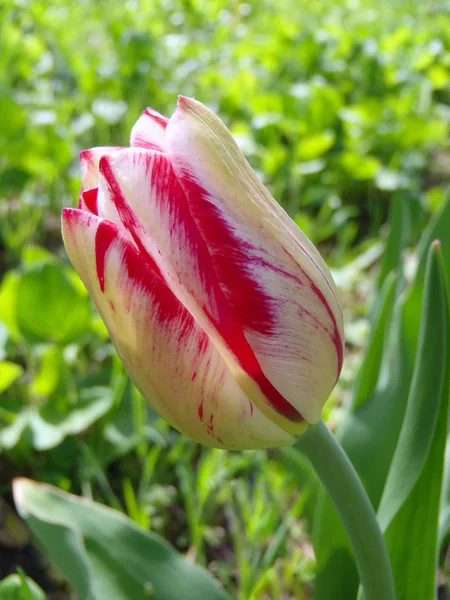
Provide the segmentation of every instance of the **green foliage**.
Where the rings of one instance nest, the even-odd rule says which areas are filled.
[[[23,479],[17,479],[14,484],[15,501],[20,514],[81,597],[93,600],[108,598],[145,600],[150,597],[160,600],[174,600],[181,597],[192,600],[202,597],[212,600],[225,600],[230,599],[205,571],[181,558],[163,539],[144,530],[116,511],[84,499],[77,498],[54,488]]]
[[[0,581],[0,598],[3,600],[45,600],[46,596],[40,587],[36,585],[36,583],[21,573],[11,575]]]
[[[431,598],[435,593],[436,568],[439,550],[438,529],[442,484],[445,466],[445,448],[448,426],[450,395],[450,315],[444,268],[438,243],[434,242],[429,251],[417,353],[406,412],[378,511],[379,522],[383,529],[394,572],[398,600],[406,600],[414,595],[418,598]]]
[[[361,384],[356,380],[354,403],[339,433],[342,444],[362,479],[375,508],[379,508],[381,522],[385,525],[389,551],[395,559],[394,568],[397,581],[399,598],[410,598],[411,572],[403,567],[405,561],[414,566],[416,592],[423,587],[420,598],[428,597],[436,563],[437,545],[436,534],[442,483],[449,397],[447,343],[448,302],[445,289],[450,263],[432,254],[427,282],[425,280],[426,250],[432,240],[449,228],[450,202],[448,202],[423,235],[421,257],[415,282],[406,293],[399,294],[390,320],[385,320],[385,331],[390,331],[383,353],[381,371],[376,361],[372,367],[378,375],[376,386],[366,390],[366,397],[361,399]],[[332,588],[337,599],[355,597],[358,584],[356,569],[346,536],[333,507],[328,499],[324,498],[317,515],[316,544],[318,563],[317,598],[328,598]],[[416,523],[410,512],[417,510],[417,502],[428,507],[429,535],[416,545],[406,543],[407,530],[413,537],[415,529],[410,523],[406,529],[407,518]],[[383,322],[378,318],[374,324],[374,331],[363,368],[367,381],[374,380],[367,360],[373,353],[372,346],[380,346],[379,333]],[[448,237],[442,236],[442,254],[447,255],[449,248]],[[424,544],[428,544],[428,561],[423,560]],[[381,298],[390,299],[391,307],[396,297],[385,293]],[[388,310],[385,305],[376,315],[381,316]],[[389,235],[397,237],[400,233],[394,228]],[[420,328],[421,343],[416,352]],[[422,530],[417,522],[419,538]],[[402,227],[400,220],[396,220],[397,226]],[[387,510],[395,505],[392,514]],[[391,522],[398,510],[399,516]],[[417,362],[413,375],[415,357]]]
[[[283,597],[310,598],[313,578],[317,599],[350,600],[356,597],[358,581],[345,533],[308,464],[294,447],[271,452],[226,453],[197,447],[162,423],[127,379],[109,341],[108,334],[61,248],[60,207],[74,205],[79,191],[78,151],[94,145],[127,144],[130,129],[145,105],[170,115],[178,94],[191,95],[211,106],[226,122],[265,184],[333,265],[346,313],[347,357],[341,380],[325,411],[362,478],[374,505],[378,507],[408,409],[424,289],[426,254],[433,238],[442,240],[443,263],[450,278],[450,202],[446,202],[448,183],[450,19],[446,2],[406,2],[282,0],[278,2],[112,0],[107,7],[96,1],[5,0],[0,7],[0,473],[0,493],[9,493],[12,476],[24,475],[113,507],[145,529],[169,540],[179,550],[210,570],[238,600],[259,600]],[[412,489],[386,533],[397,573],[401,568],[400,539],[420,534],[420,522],[412,523],[411,510],[420,504],[434,524],[437,518],[436,495],[441,479],[443,419],[429,430],[420,468],[416,469]],[[439,526],[442,560],[450,534],[450,453],[447,448]],[[0,590],[23,588],[24,577],[15,575],[0,583]],[[435,547],[432,526],[422,544]],[[59,529],[72,539],[71,520]],[[48,498],[67,498],[46,487]],[[316,560],[308,538],[311,533],[316,545]]]
[[[1,7],[0,110],[5,124],[0,133],[0,190],[8,199],[1,227],[9,248],[17,252],[26,241],[42,241],[43,231],[36,231],[36,224],[72,201],[77,192],[77,169],[74,159],[80,149],[94,145],[127,144],[130,127],[147,103],[166,114],[173,112],[177,94],[193,95],[212,106],[226,120],[248,157],[281,203],[298,218],[315,242],[335,237],[342,246],[383,222],[391,192],[405,191],[426,211],[440,199],[440,185],[450,125],[448,102],[450,26],[444,2],[424,2],[411,9],[406,1],[387,7],[365,0],[355,3],[293,1],[240,3],[221,0],[187,3],[177,0],[164,3],[111,1],[106,12],[97,2],[61,2],[52,7],[44,0],[18,3],[8,0]],[[432,196],[425,193],[430,181],[435,181]]]

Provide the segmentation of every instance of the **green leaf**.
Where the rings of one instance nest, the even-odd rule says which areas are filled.
[[[0,394],[7,390],[18,378],[23,373],[23,368],[18,364],[7,361],[0,361]]]
[[[6,273],[0,286],[0,319],[6,326],[11,336],[15,340],[19,339],[20,335],[17,323],[17,291],[21,277],[15,271],[10,271]]]
[[[19,328],[24,336],[32,342],[53,341],[67,343],[77,338],[83,334],[88,326],[91,314],[91,307],[89,298],[87,294],[81,293],[69,276],[67,271],[57,264],[36,264],[34,268],[26,271],[20,278],[17,291],[17,319]]]
[[[397,301],[389,329],[389,339],[383,355],[379,378],[375,391],[359,405],[355,412],[348,414],[337,435],[360,477],[376,510],[379,504],[392,459],[399,437],[406,408],[416,352],[424,285],[426,255],[423,249],[430,240],[441,236],[445,267],[450,270],[450,241],[447,234],[450,229],[450,203],[447,203],[425,231],[419,249],[419,266],[415,281],[406,294],[401,295]],[[357,595],[358,577],[353,556],[340,520],[330,500],[323,493],[318,501],[315,520],[314,541],[318,567],[315,589],[316,600],[350,600]]]
[[[350,412],[337,432],[337,436],[359,475],[374,506],[378,506],[391,461],[397,442],[406,406],[412,367],[409,362],[409,354],[406,348],[403,323],[405,310],[404,297],[400,297],[394,307],[392,321],[386,323],[387,328],[384,334],[388,339],[380,367],[376,388],[365,399],[359,391],[359,404],[354,412]],[[315,583],[315,599],[320,600],[350,600],[356,597],[359,581],[353,555],[342,523],[330,499],[322,492],[319,498],[315,517],[314,540],[318,571]]]
[[[395,577],[398,600],[408,600],[413,597],[419,600],[427,600],[435,595],[436,570],[438,562],[438,528],[442,486],[444,475],[444,459],[448,426],[450,390],[449,331],[449,306],[439,243],[435,242],[431,246],[427,264],[425,289],[417,355],[409,400],[399,440],[389,473],[378,513],[380,524],[385,533],[385,537]]]
[[[109,411],[113,403],[112,391],[106,387],[99,386],[90,388],[81,388],[74,401],[70,402],[66,394],[60,395],[56,392],[51,396],[47,403],[39,407],[33,406],[23,406],[19,403],[15,403],[9,424],[3,426],[0,430],[0,447],[8,449],[16,446],[26,430],[30,432],[30,439],[34,448],[38,450],[47,450],[60,444],[67,436],[78,434],[86,430],[96,421]]]
[[[40,587],[32,580],[24,575],[13,574],[0,581],[0,596],[1,600],[45,600],[46,596]]]
[[[424,466],[433,438],[444,388],[445,371],[448,367],[447,344],[447,310],[445,285],[438,255],[438,243],[431,246],[427,263],[427,272],[420,325],[419,342],[414,371],[407,408],[398,443],[389,472],[379,509],[378,516],[382,528],[386,529],[407,498],[415,484]]]
[[[336,135],[330,130],[325,130],[325,131],[308,135],[301,138],[298,144],[298,154],[300,159],[304,161],[309,161],[320,157],[331,148],[335,141]]]
[[[364,180],[373,178],[380,167],[380,163],[378,159],[373,156],[367,155],[364,156],[355,152],[348,151],[341,153],[340,162],[343,168],[347,171],[348,175],[358,180]]]
[[[117,600],[147,600],[151,598],[155,600],[196,600],[203,598],[210,600],[231,600],[207,572],[185,560],[162,538],[138,526],[122,514],[92,501],[63,492],[55,487],[20,478],[14,481],[13,488],[16,507],[40,542],[80,596],[89,600],[103,600],[108,597]]]

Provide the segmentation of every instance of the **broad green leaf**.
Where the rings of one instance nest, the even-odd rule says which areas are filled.
[[[17,291],[20,280],[19,274],[14,271],[10,271],[5,274],[0,286],[0,319],[6,326],[10,335],[14,340],[18,340],[20,338],[20,334],[17,323]]]
[[[395,449],[405,410],[410,380],[410,369],[407,359],[402,332],[403,302],[399,302],[395,309],[391,327],[391,334],[386,353],[383,358],[384,366],[376,389],[353,413],[349,413],[338,433],[341,443],[359,475],[374,506],[378,506],[389,467]],[[319,600],[352,600],[356,598],[359,581],[352,551],[342,524],[329,498],[323,492],[318,502],[314,530],[314,543],[317,560],[318,572],[315,584],[315,597]]]
[[[116,600],[146,600],[150,597],[156,600],[197,600],[201,598],[209,600],[231,600],[207,572],[185,560],[162,538],[139,527],[123,514],[94,502],[65,493],[55,487],[20,478],[14,481],[13,490],[17,509],[46,550],[81,597],[90,600],[102,600],[109,598]]]
[[[53,341],[67,343],[84,334],[88,326],[91,315],[91,307],[89,297],[78,290],[65,269],[57,264],[39,264],[24,272],[20,278],[17,291],[17,320],[20,331],[28,339],[33,342]]]
[[[450,203],[447,203],[425,231],[419,249],[419,264],[415,282],[408,291],[400,296],[396,304],[389,333],[389,340],[385,349],[376,390],[353,413],[349,413],[337,434],[345,450],[362,480],[376,511],[379,504],[391,462],[398,440],[405,412],[412,376],[418,336],[423,292],[426,254],[423,250],[427,242],[441,236],[444,263],[449,270],[450,241],[447,234],[450,229]],[[314,542],[318,564],[318,574],[314,593],[317,600],[350,600],[357,596],[358,578],[355,563],[343,528],[332,504],[326,496],[322,495],[316,512]]]
[[[23,575],[13,574],[0,581],[0,600],[45,600],[46,596],[40,587],[32,580],[30,578]]]
[[[40,246],[32,245],[27,245],[22,249],[21,258],[22,262],[24,266],[30,266],[38,263],[55,262],[55,256],[48,250]]]
[[[439,508],[444,470],[444,457],[447,430],[446,421],[448,414],[448,396],[442,400],[432,443],[422,472],[406,501],[397,514],[385,533],[385,537],[394,573],[398,600],[428,600],[434,597],[436,586],[436,573],[438,565],[439,538],[438,534]]]
[[[353,177],[358,180],[372,179],[380,167],[379,160],[373,156],[367,155],[365,156],[354,152],[347,151],[341,154],[340,159],[343,168],[347,171],[349,176]]]
[[[444,459],[448,425],[450,379],[449,342],[449,320],[448,299],[439,245],[436,241],[430,248],[426,273],[425,288],[418,348],[408,404],[397,447],[395,452],[378,512],[378,518],[385,535],[395,577],[398,600],[408,600],[413,597],[419,600],[427,600],[434,596],[438,551],[438,528],[442,486],[444,474]]]
[[[112,391],[108,388],[99,386],[90,388],[82,388],[74,400],[70,402],[66,393],[60,396],[56,392],[42,407],[30,406],[22,406],[20,402],[11,403],[11,418],[9,424],[5,424],[0,430],[0,448],[10,449],[17,445],[26,430],[30,433],[30,441],[35,450],[47,450],[60,444],[67,436],[78,434],[86,430],[112,407],[113,401]]]
[[[85,431],[111,408],[113,400],[111,390],[103,387],[81,389],[75,403],[69,404],[66,397],[65,402],[55,395],[48,403],[32,414],[29,425],[33,435],[33,445],[38,450],[45,450],[57,446],[67,435],[74,435]]]
[[[35,361],[35,376],[30,384],[30,389],[33,394],[42,398],[50,398],[55,391],[64,394],[66,390],[71,384],[71,375],[69,366],[64,357],[63,349],[59,346],[55,344],[51,344],[45,345],[43,344],[36,347],[33,353],[33,357]]]
[[[298,144],[298,154],[300,159],[304,161],[309,161],[320,157],[331,148],[335,141],[335,134],[329,130],[325,130],[325,131],[308,135],[301,138]]]
[[[18,364],[7,361],[0,361],[0,394],[7,390],[18,378],[23,373],[23,368]]]
[[[380,526],[385,530],[408,497],[418,478],[427,459],[439,413],[439,407],[443,402],[441,398],[444,392],[445,371],[448,366],[447,343],[447,310],[445,284],[438,254],[439,244],[434,244],[429,253],[420,325],[419,340],[414,370],[407,407],[399,439],[386,482],[378,513]]]

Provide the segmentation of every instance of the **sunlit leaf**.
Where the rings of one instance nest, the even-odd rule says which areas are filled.
[[[156,600],[197,600],[203,598],[210,600],[230,600],[206,571],[186,561],[163,539],[143,529],[122,514],[99,504],[66,493],[53,487],[24,479],[17,479],[14,483],[14,496],[17,509],[46,550],[81,597],[96,600],[111,598],[118,600],[146,600],[150,597]]]

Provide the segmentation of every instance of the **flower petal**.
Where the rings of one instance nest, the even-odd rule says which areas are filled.
[[[133,127],[131,132],[130,145],[132,146],[163,151],[165,151],[165,130],[169,119],[159,113],[151,108],[147,108],[141,115]]]
[[[81,191],[79,199],[78,208],[86,211],[90,212],[95,215],[98,215],[98,187],[92,188]]]
[[[121,149],[121,147],[110,146],[112,147],[104,146],[106,147],[95,147],[80,151],[80,164],[82,179],[82,185],[81,190],[84,191],[98,186],[98,170],[100,158],[105,154]]]
[[[189,311],[215,344],[243,389],[249,397],[266,415],[288,431],[298,434],[306,428],[301,415],[274,387],[264,375],[252,349],[245,337],[240,324],[232,312],[215,275],[211,257],[192,217],[185,197],[166,154],[138,149],[131,149],[103,157],[100,163],[99,194],[103,199],[101,205],[106,211],[99,213],[101,217],[120,219],[120,226],[133,241],[140,252],[153,267],[159,271],[174,293]]]
[[[191,214],[207,246],[216,276],[233,313],[239,321],[265,375],[280,393],[310,422],[316,422],[320,417],[322,407],[334,386],[342,366],[343,354],[343,319],[333,280],[319,253],[262,185],[240,151],[232,136],[220,120],[199,102],[186,98],[181,98],[166,130],[167,152],[186,196]]]
[[[241,449],[291,444],[294,438],[273,423],[251,403],[237,384],[221,356],[204,332],[170,290],[162,278],[145,260],[119,229],[113,224],[86,212],[74,209],[63,209],[63,234],[67,252],[95,303],[110,333],[118,353],[130,376],[143,394],[160,414],[176,428],[201,443],[212,446]]]

